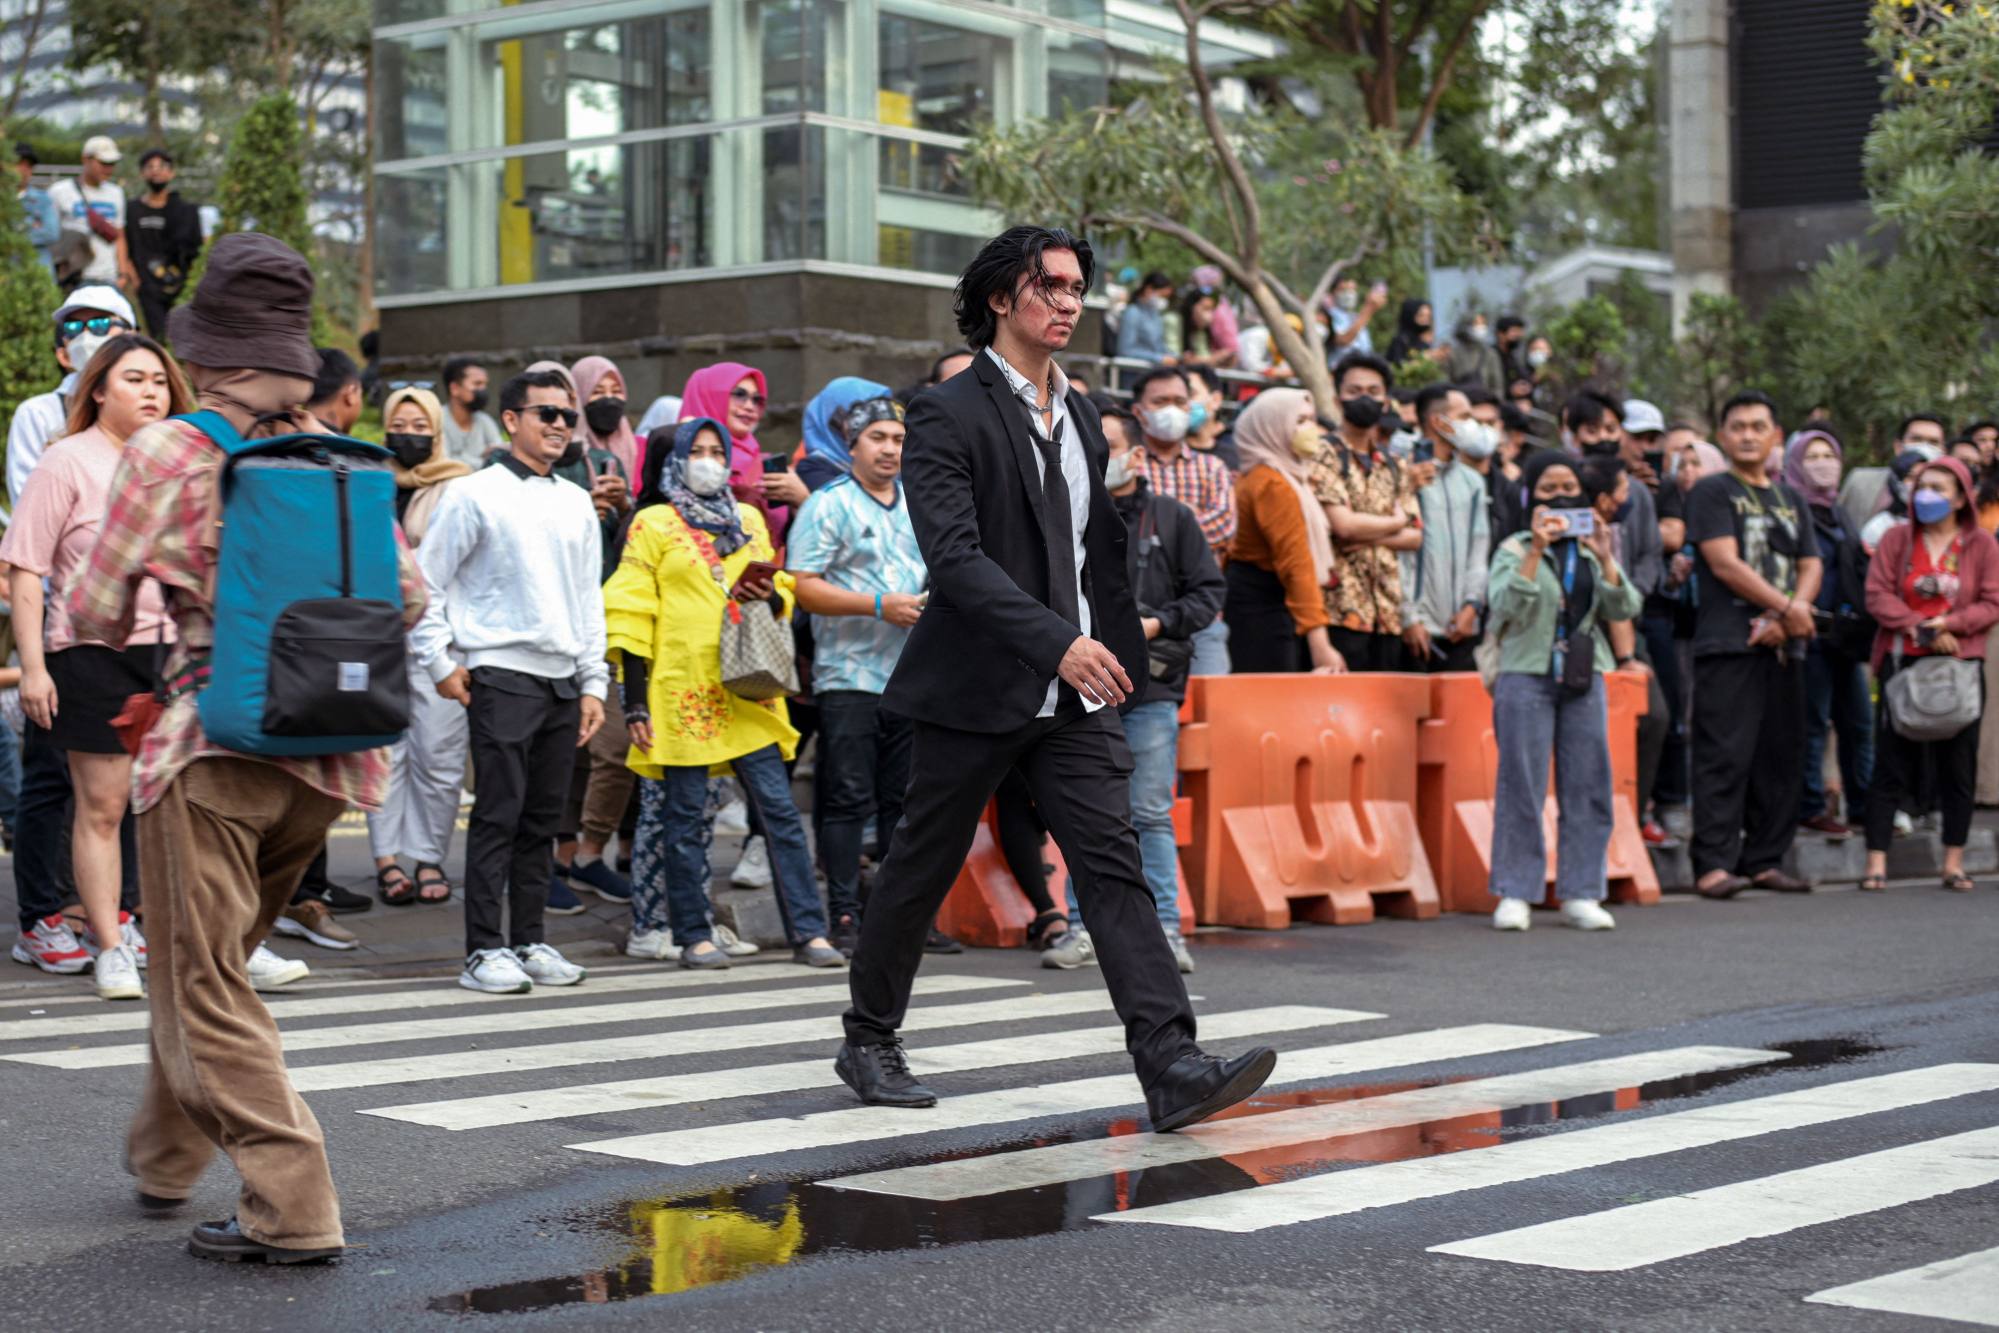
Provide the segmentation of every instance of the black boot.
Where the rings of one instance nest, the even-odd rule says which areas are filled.
[[[1169,1133],[1200,1121],[1253,1095],[1273,1073],[1277,1054],[1269,1047],[1258,1047],[1232,1060],[1196,1052],[1180,1058],[1147,1090],[1146,1101],[1154,1132]]]
[[[835,1061],[836,1074],[867,1104],[917,1108],[935,1106],[937,1096],[911,1074],[899,1038],[879,1044],[861,1045],[846,1043],[841,1049]]]
[[[227,1262],[257,1262],[288,1265],[336,1260],[344,1253],[341,1247],[299,1249],[273,1246],[254,1241],[241,1232],[234,1216],[225,1221],[199,1224],[192,1231],[189,1242],[189,1252],[197,1257]]]

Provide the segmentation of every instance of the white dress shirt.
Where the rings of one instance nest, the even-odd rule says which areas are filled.
[[[1059,366],[1051,365],[1052,414],[1044,419],[1039,389],[1005,360],[994,347],[988,346],[987,353],[1002,371],[1013,394],[1025,404],[1037,429],[1045,419],[1049,425],[1044,437],[1059,439],[1062,470],[1069,494],[1074,567],[1077,581],[1076,594],[1081,636],[1091,635],[1093,611],[1084,592],[1085,538],[1089,518],[1090,484],[1087,456],[1077,432],[1071,429],[1066,403],[1069,381]],[[1050,717],[1055,713],[1060,676],[1050,684],[1039,717]],[[1037,443],[1033,449],[1039,476],[1045,478],[1046,456]],[[1078,692],[1086,711],[1093,712],[1105,706]]]

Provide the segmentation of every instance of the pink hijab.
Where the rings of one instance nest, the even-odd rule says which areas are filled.
[[[746,377],[754,380],[758,393],[769,393],[763,372],[743,363],[725,362],[701,368],[690,375],[682,392],[681,421],[705,417],[727,424],[731,390]],[[738,500],[764,512],[770,524],[772,539],[776,542],[788,521],[789,507],[767,505],[761,489],[763,451],[754,435],[732,436],[731,488]]]
[[[635,485],[638,475],[638,444],[628,418],[621,418],[615,431],[608,435],[600,436],[589,427],[586,420],[579,424],[591,446],[608,451],[613,454],[624,469],[628,479]],[[606,357],[595,355],[580,359],[570,371],[577,390],[579,413],[585,408],[596,385],[608,374],[616,374],[622,384],[624,378],[618,367]]]

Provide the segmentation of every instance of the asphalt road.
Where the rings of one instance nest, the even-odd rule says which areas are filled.
[[[947,1100],[936,1112],[858,1111],[830,1078],[840,978],[760,961],[717,982],[603,956],[580,991],[518,1000],[457,992],[445,967],[339,972],[318,954],[315,979],[281,997],[292,1061],[325,1128],[353,1249],[337,1268],[276,1270],[204,1264],[181,1249],[188,1222],[230,1212],[236,1181],[219,1161],[181,1220],[141,1219],[120,1166],[121,1136],[143,1074],[139,1011],[95,1002],[81,984],[19,977],[0,989],[0,1325],[10,1329],[449,1329],[669,1325],[709,1328],[1017,1328],[1888,1329],[1954,1326],[1900,1311],[1925,1308],[1999,1326],[1999,1259],[1891,1277],[1999,1248],[1999,889],[1961,897],[1913,885],[1879,897],[1847,892],[1623,909],[1614,935],[1577,934],[1541,912],[1527,936],[1495,936],[1476,918],[1199,936],[1192,988],[1208,1031],[1266,1032],[1284,1056],[1252,1115],[1174,1140],[1151,1140],[1096,972],[1045,972],[1028,954],[977,952],[929,961],[910,1046]]]

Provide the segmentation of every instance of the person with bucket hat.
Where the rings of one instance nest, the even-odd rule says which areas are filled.
[[[78,634],[122,642],[142,573],[164,586],[178,636],[158,698],[137,697],[127,712],[126,744],[135,750],[133,793],[154,945],[151,972],[151,1067],[124,1156],[146,1212],[168,1212],[185,1202],[218,1146],[228,1153],[243,1182],[234,1217],[194,1227],[188,1249],[206,1259],[295,1263],[336,1258],[345,1242],[320,1126],[286,1075],[277,1026],[253,990],[246,959],[287,903],[332,822],[349,804],[378,809],[390,774],[386,748],[297,757],[264,757],[225,749],[206,734],[199,702],[218,648],[217,611],[229,534],[217,539],[225,449],[210,430],[262,440],[313,431],[301,411],[318,365],[310,335],[313,274],[303,257],[273,237],[241,232],[217,239],[195,296],[168,317],[173,342],[190,375],[204,416],[161,421],[131,436],[112,483],[102,534],[69,604]],[[416,563],[398,543],[394,565],[405,627],[426,610],[426,589]]]

